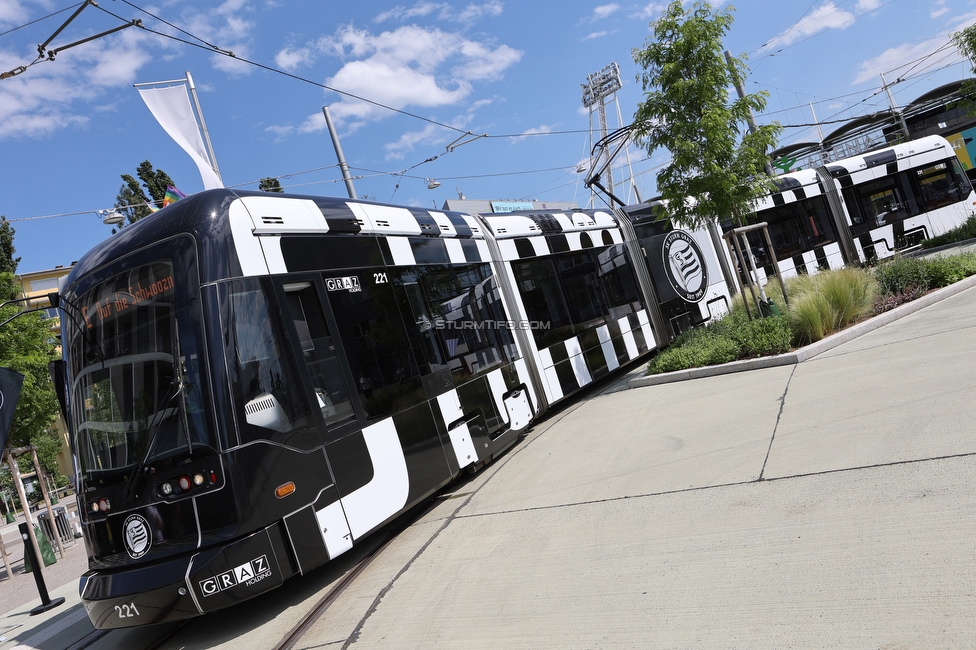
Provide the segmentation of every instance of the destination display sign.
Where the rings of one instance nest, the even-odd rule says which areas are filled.
[[[88,329],[92,328],[95,322],[103,322],[120,314],[133,307],[148,301],[153,301],[163,297],[169,297],[175,287],[174,276],[170,274],[152,283],[145,285],[137,281],[134,285],[130,285],[127,292],[116,291],[101,298],[93,304],[81,307],[81,312]]]

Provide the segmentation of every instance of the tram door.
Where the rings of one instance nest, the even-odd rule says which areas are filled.
[[[304,572],[332,559],[351,548],[357,532],[351,529],[349,505],[342,499],[361,486],[359,477],[370,463],[360,430],[363,421],[356,415],[362,411],[349,389],[353,384],[341,346],[337,345],[334,321],[323,296],[321,280],[311,275],[308,279],[291,277],[279,285],[283,319],[288,323],[291,339],[289,347],[304,370],[305,392],[312,405],[321,415],[319,429],[326,456],[318,456],[324,463],[319,472],[320,482],[314,502],[285,518],[285,525],[300,566]]]
[[[314,396],[314,402],[320,411],[326,427],[331,431],[355,419],[355,412],[348,387],[352,380],[343,369],[346,365],[340,362],[339,354],[315,283],[310,280],[283,284],[289,320],[294,327],[301,358],[307,372]]]

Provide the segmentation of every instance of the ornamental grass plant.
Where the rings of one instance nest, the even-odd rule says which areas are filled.
[[[814,276],[798,276],[795,280],[787,282],[787,293],[791,297],[788,313],[793,334],[793,344],[800,345],[815,342],[845,327],[871,313],[878,293],[878,283],[869,271],[857,268],[846,268],[835,271],[821,273]]]

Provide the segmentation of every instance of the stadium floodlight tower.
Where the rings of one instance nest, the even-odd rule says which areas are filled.
[[[590,155],[592,156],[594,141],[594,130],[593,119],[595,110],[599,121],[600,140],[606,139],[608,132],[606,109],[606,100],[610,99],[615,105],[618,119],[618,128],[624,126],[616,93],[622,86],[619,66],[615,61],[595,73],[587,75],[587,82],[582,85],[582,103],[589,111],[589,121]],[[605,178],[603,180],[603,186],[613,194],[614,189],[609,147],[604,147],[598,155],[598,160],[591,160],[591,170],[600,166],[602,158],[608,158]],[[629,147],[625,147],[627,162],[631,177],[630,189],[628,189],[627,202],[632,202],[631,189],[635,192]],[[641,201],[638,193],[637,202]],[[591,193],[591,203],[593,198]]]

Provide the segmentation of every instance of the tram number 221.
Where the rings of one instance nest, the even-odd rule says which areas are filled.
[[[138,616],[141,615],[133,602],[129,604],[115,605],[115,609],[117,612],[120,619]]]

